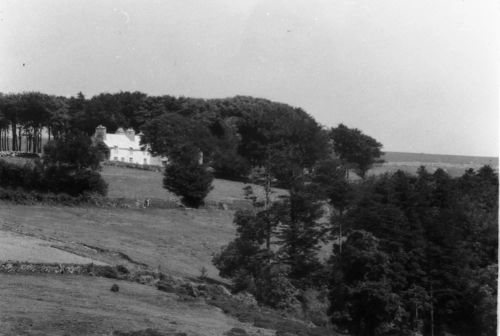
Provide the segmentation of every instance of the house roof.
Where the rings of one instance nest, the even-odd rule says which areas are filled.
[[[131,141],[124,133],[122,134],[111,134],[107,133],[104,142],[109,148],[119,147],[117,148],[125,149],[142,150],[140,144],[140,142],[141,136],[137,135],[134,136],[134,141]]]

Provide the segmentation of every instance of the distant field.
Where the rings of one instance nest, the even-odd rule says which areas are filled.
[[[387,162],[397,163],[408,162],[418,162],[423,164],[430,163],[435,163],[459,165],[489,165],[493,167],[498,167],[499,161],[498,157],[483,157],[469,156],[447,155],[430,154],[420,153],[389,152],[386,152],[382,158]]]
[[[415,174],[420,166],[425,166],[428,171],[432,173],[439,168],[444,170],[453,177],[461,176],[466,170],[471,168],[476,170],[485,165],[489,165],[498,171],[498,158],[494,157],[481,157],[467,156],[445,155],[441,155],[418,153],[387,152],[382,158],[386,162],[380,165],[377,165],[368,172],[368,175],[378,175],[389,172],[394,172],[398,170],[402,170],[411,174]]]

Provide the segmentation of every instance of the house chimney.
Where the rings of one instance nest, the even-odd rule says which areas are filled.
[[[104,125],[101,125],[97,126],[95,131],[95,135],[94,135],[96,140],[98,141],[102,141],[106,140],[106,127],[102,126]]]
[[[135,133],[134,129],[130,128],[129,127],[126,131],[126,135],[129,139],[129,140],[134,142],[135,140]]]

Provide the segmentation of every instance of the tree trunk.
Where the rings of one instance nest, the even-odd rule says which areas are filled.
[[[22,128],[23,127],[19,126],[18,131],[18,146],[17,151],[22,151]]]
[[[264,190],[265,192],[265,202],[264,207],[265,211],[267,211],[269,207],[270,202],[271,184],[271,177],[269,171],[266,166],[266,178]],[[266,248],[268,252],[270,251],[271,247],[270,248],[271,242],[271,224],[267,214],[266,218],[267,222],[266,243]]]
[[[15,151],[17,150],[17,126],[14,121],[12,124],[12,150]]]
[[[33,136],[32,138],[33,144],[32,149],[33,153],[35,153],[37,152],[38,144],[38,129],[36,128],[34,128]]]
[[[38,153],[41,153],[42,151],[42,129],[40,129],[38,142]]]
[[[431,328],[431,336],[434,336],[434,310],[433,299],[434,301],[433,292],[433,286],[431,283],[431,304],[430,308]]]

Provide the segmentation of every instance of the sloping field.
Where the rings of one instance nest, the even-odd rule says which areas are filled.
[[[163,209],[129,209],[66,207],[28,206],[0,203],[0,237],[5,230],[31,236],[56,243],[67,250],[87,258],[91,258],[112,264],[145,264],[155,269],[159,267],[162,271],[182,276],[198,276],[202,267],[208,269],[208,275],[217,278],[217,273],[211,262],[212,254],[220,250],[221,246],[227,243],[234,238],[233,212],[217,210]],[[45,262],[52,262],[50,258]]]
[[[270,335],[275,333],[268,330],[256,328],[238,321],[226,315],[219,309],[199,301],[179,301],[176,294],[171,294],[159,291],[152,287],[130,282],[83,276],[63,275],[36,275],[0,274],[0,336],[38,335],[83,335],[112,335],[112,331],[133,331],[154,328],[161,332],[176,331],[185,332],[189,335],[219,336],[234,327],[243,327],[252,335]],[[120,289],[117,293],[109,291],[113,283],[118,284]]]

